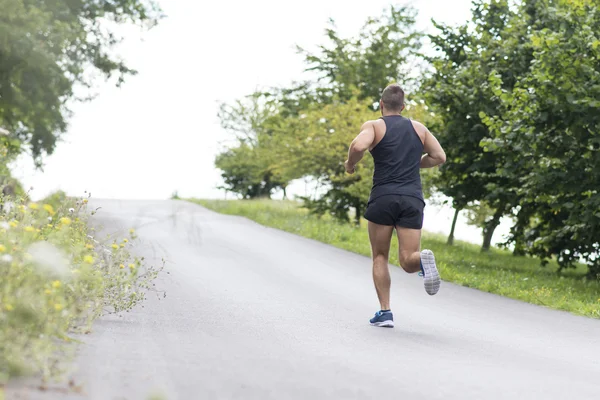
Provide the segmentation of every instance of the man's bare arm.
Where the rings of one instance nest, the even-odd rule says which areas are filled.
[[[363,158],[364,154],[372,145],[375,139],[375,132],[372,120],[364,123],[359,134],[352,142],[349,149],[347,161],[345,163],[346,171],[351,174],[354,173],[356,164]]]
[[[421,158],[420,168],[431,168],[445,163],[446,159],[446,155],[443,149],[438,141],[432,133],[422,124],[415,122],[415,127],[419,133],[423,134],[424,140],[424,151],[426,154]]]

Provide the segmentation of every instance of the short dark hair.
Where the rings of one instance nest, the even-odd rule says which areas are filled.
[[[403,89],[400,85],[396,84],[391,84],[384,89],[381,99],[387,111],[401,111],[404,105],[405,93]]]

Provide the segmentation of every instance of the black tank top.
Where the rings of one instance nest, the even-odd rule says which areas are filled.
[[[424,202],[420,174],[420,164],[424,146],[411,121],[399,115],[381,117],[386,123],[386,134],[371,152],[375,165],[372,188],[369,201],[381,196],[390,194],[411,196],[419,199]]]

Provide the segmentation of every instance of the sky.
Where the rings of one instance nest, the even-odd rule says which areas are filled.
[[[389,1],[308,0],[292,2],[277,0],[230,0],[226,2],[187,0],[162,0],[161,5],[167,17],[155,28],[143,32],[136,28],[123,29],[126,39],[116,51],[139,73],[129,78],[120,89],[101,81],[95,89],[97,96],[92,102],[73,103],[69,129],[53,155],[46,159],[43,171],[36,170],[28,157],[21,157],[13,167],[14,176],[31,188],[32,198],[40,198],[59,189],[76,196],[88,191],[97,198],[142,199],[166,199],[176,190],[181,197],[225,198],[225,193],[218,189],[220,175],[214,166],[214,159],[228,136],[220,126],[217,116],[219,103],[240,98],[260,88],[285,85],[302,77],[304,66],[302,57],[295,52],[295,44],[310,48],[323,42],[327,21],[332,17],[343,35],[355,35],[368,16],[379,16]],[[450,24],[464,23],[470,16],[471,0],[417,0],[409,2],[419,10],[418,28],[432,33],[431,19]],[[443,232],[449,227],[452,211],[448,209],[431,209],[425,229]],[[460,222],[458,237],[472,241],[480,240],[479,231]],[[291,193],[304,195],[305,185],[301,182],[289,189]]]

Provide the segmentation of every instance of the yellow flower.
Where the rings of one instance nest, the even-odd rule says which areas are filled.
[[[18,209],[22,212],[24,213],[26,209],[27,208],[23,205],[19,205]]]
[[[35,232],[35,228],[31,226],[28,226],[23,229],[27,232]]]
[[[16,221],[11,221],[9,224],[10,226],[14,228],[18,226],[18,222]]]
[[[85,198],[82,202],[84,203],[82,204],[87,204],[88,202],[87,198],[86,200]]]
[[[0,253],[2,253],[6,251],[6,247],[4,245],[0,244]]]
[[[121,244],[120,247],[123,248],[125,247],[125,244]]]
[[[15,308],[10,304],[5,304],[5,306],[4,307],[6,311],[11,311]]]
[[[134,234],[135,233],[135,229],[131,228],[129,231],[130,234]]]
[[[52,282],[52,287],[55,288],[59,288],[61,286],[61,282],[58,280],[56,280]]]
[[[135,265],[133,264],[129,264],[129,268],[132,270],[136,269],[135,268]]]
[[[113,243],[112,246],[113,249],[117,249],[120,247],[115,243]]]
[[[51,294],[52,292],[52,290],[48,289],[46,289],[45,292],[47,294]]]
[[[94,249],[94,246],[93,245],[88,243],[89,244],[87,244],[84,246],[88,249]]]
[[[125,265],[124,264],[120,264],[120,268],[123,269],[125,268]]]
[[[53,209],[52,205],[48,204],[44,204],[43,207],[43,209],[49,213],[50,215],[54,215],[55,213],[54,209]]]
[[[124,243],[128,243],[128,239],[126,238],[124,239],[123,240]]]
[[[64,217],[60,219],[60,223],[64,225],[70,225],[71,223],[71,219],[67,217]]]
[[[54,304],[54,308],[56,311],[60,311],[64,308],[62,304]]]
[[[85,257],[84,255],[83,261],[88,264],[93,264],[94,262],[94,257],[90,255],[86,255]]]
[[[29,205],[29,209],[30,208],[34,210],[38,210],[39,209],[39,205],[36,203],[30,203]]]

